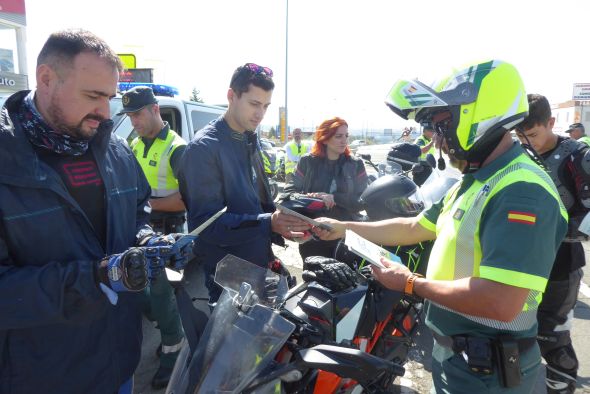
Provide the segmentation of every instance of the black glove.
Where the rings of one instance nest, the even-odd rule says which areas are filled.
[[[334,291],[339,291],[356,285],[357,281],[357,274],[347,265],[334,259],[320,256],[312,256],[305,259],[303,267],[304,270],[302,275],[303,281],[315,281],[324,286]]]
[[[192,245],[194,238],[181,233],[174,233],[166,235],[162,235],[157,233],[153,233],[148,236],[146,236],[139,241],[139,245],[145,248],[146,257],[148,258],[150,279],[156,279],[161,273],[164,267],[168,267],[179,271],[185,268],[192,249]],[[184,241],[177,244],[176,242],[187,237]]]
[[[98,271],[99,280],[104,284],[116,292],[126,292],[128,291],[135,292],[143,290],[148,285],[148,272],[147,261],[144,252],[141,248],[131,248],[123,253],[110,256],[101,262]]]

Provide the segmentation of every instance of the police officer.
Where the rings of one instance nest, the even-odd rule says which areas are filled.
[[[590,137],[585,134],[585,128],[583,124],[581,123],[575,123],[570,125],[568,130],[565,132],[569,134],[572,139],[577,140],[584,143],[589,146],[590,146]]]
[[[463,172],[463,177],[442,200],[416,217],[392,219],[373,223],[338,222],[331,219],[317,219],[332,223],[334,232],[313,229],[323,239],[342,237],[346,228],[350,229],[373,242],[386,245],[408,245],[435,239],[425,278],[410,271],[407,267],[382,259],[385,269],[373,267],[374,277],[386,287],[425,299],[426,323],[435,338],[432,356],[433,390],[438,393],[473,393],[494,392],[531,393],[542,363],[537,339],[537,306],[542,298],[556,252],[567,228],[567,213],[550,178],[511,137],[509,131],[526,117],[528,108],[523,82],[514,66],[494,59],[458,71],[442,79],[445,83],[430,88],[417,80],[396,82],[385,102],[393,111],[404,118],[431,122],[443,135],[442,148],[455,166]]]
[[[434,144],[434,138],[433,140],[434,131],[431,122],[425,122],[422,124],[423,130],[422,135],[417,138],[413,143],[420,147],[421,151],[420,159],[425,160],[428,153],[434,155],[436,150]]]
[[[183,226],[185,219],[185,206],[180,196],[176,174],[179,161],[187,143],[162,119],[158,103],[151,87],[137,86],[126,92],[122,97],[123,109],[119,114],[127,114],[138,136],[131,143],[131,147],[151,187],[150,204],[152,208],[149,221],[155,231],[167,234],[183,232]],[[176,359],[182,345],[183,333],[172,288],[165,276],[161,275],[146,291],[147,298],[146,315],[157,322],[162,340],[159,368],[151,381],[153,388],[165,388],[168,382]]]
[[[568,209],[569,219],[569,228],[566,238],[559,248],[543,300],[539,306],[538,316],[539,324],[538,338],[542,354],[547,363],[546,382],[548,393],[575,393],[578,363],[570,336],[570,329],[573,318],[573,310],[576,302],[582,275],[582,268],[585,264],[585,253],[580,241],[584,238],[577,228],[590,207],[590,150],[587,145],[577,140],[559,136],[552,131],[555,121],[551,114],[550,104],[544,96],[536,94],[528,94],[529,115],[516,129],[518,136],[522,143],[531,146],[541,156],[550,176],[556,185],[564,205]],[[572,129],[580,127],[574,124]]]
[[[302,131],[299,127],[293,130],[293,140],[287,143],[285,146],[286,155],[285,160],[285,170],[286,182],[288,183],[292,181],[293,174],[301,157],[310,151],[310,146],[302,141]]]

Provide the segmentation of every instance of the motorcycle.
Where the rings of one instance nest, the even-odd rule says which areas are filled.
[[[315,282],[305,282],[289,290],[285,277],[228,254],[217,265],[215,280],[224,290],[197,343],[191,330],[187,332],[189,346],[184,346],[179,355],[166,393],[334,393],[346,390],[355,392],[382,393],[389,392],[394,379],[404,374],[404,368],[394,362],[370,353],[374,352],[395,360],[390,344],[398,337],[397,330],[405,332],[412,327],[403,326],[404,318],[387,318],[385,310],[391,309],[391,305],[400,305],[401,294],[384,290],[377,282],[359,273],[359,284],[335,292]],[[374,314],[381,316],[383,320],[378,330],[389,333],[380,341],[369,341],[371,329],[362,317]],[[397,307],[396,316],[413,312]],[[185,309],[180,308],[183,325],[186,321]]]

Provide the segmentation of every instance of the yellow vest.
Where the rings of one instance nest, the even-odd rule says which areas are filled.
[[[165,141],[157,137],[151,146],[146,157],[144,157],[145,145],[143,141],[140,137],[136,137],[131,143],[131,147],[135,156],[144,172],[152,190],[152,197],[166,197],[178,191],[178,182],[173,173],[170,163],[170,158],[177,147],[187,143],[179,136],[173,130],[169,129]]]
[[[297,144],[295,141],[291,141],[287,146],[287,150],[288,148],[293,156],[297,156],[300,157],[307,153],[308,149],[308,145],[301,140],[300,147],[300,151],[298,152]],[[287,155],[285,158],[285,173],[287,174],[294,173],[297,163],[297,162],[289,160]]]
[[[434,143],[426,153],[421,153],[420,158],[424,160],[425,159],[427,154],[430,153],[433,155],[437,154],[436,153],[436,149],[434,145]],[[419,141],[423,141],[425,146],[430,143],[431,140],[429,140],[423,135],[422,135],[416,139],[415,142],[416,143]],[[422,145],[421,148],[423,147]]]
[[[483,212],[489,200],[497,193],[507,186],[525,179],[529,182],[538,184],[558,201],[562,217],[567,221],[567,213],[553,183],[547,173],[532,163],[525,155],[520,155],[483,182],[476,180],[461,196],[456,197],[460,187],[460,181],[449,191],[444,199],[443,208],[438,218],[435,229],[430,226],[428,221],[420,220],[422,225],[432,231],[436,231],[437,237],[430,256],[426,275],[428,279],[449,281],[469,277],[480,277],[480,265],[482,254],[479,236],[479,226]],[[505,322],[463,314],[435,303],[438,307],[461,315],[482,325],[501,330],[523,330],[531,328],[536,322],[537,306],[540,302],[547,281],[532,275],[523,274],[519,279],[521,287],[523,283],[531,289],[522,311],[513,322]],[[485,266],[488,273],[494,270],[493,275],[504,283],[512,284],[513,272]]]
[[[586,145],[590,146],[590,137],[586,135],[585,135],[578,139],[578,141],[579,141],[586,144]]]

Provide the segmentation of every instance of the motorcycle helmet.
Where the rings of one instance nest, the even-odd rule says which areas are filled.
[[[279,203],[283,206],[294,211],[313,219],[320,217],[325,216],[327,211],[324,203],[322,199],[310,197],[302,194],[293,193],[287,194],[281,196]]]
[[[365,207],[367,214],[372,221],[381,220],[398,217],[409,217],[416,216],[424,207],[418,188],[414,182],[406,176],[398,174],[388,175],[379,178],[369,185],[362,194],[360,198]]]
[[[405,119],[414,119],[420,123],[431,121],[436,133],[444,135],[450,154],[461,160],[465,160],[476,165],[484,161],[507,131],[512,129],[528,115],[528,101],[523,82],[516,68],[510,64],[499,60],[493,60],[476,64],[450,74],[437,83],[429,86],[417,80],[401,80],[395,83],[386,99],[386,103],[393,112]]]
[[[403,143],[397,143],[393,145],[387,155],[387,161],[399,164],[403,171],[407,171],[411,170],[414,165],[418,163],[421,154],[421,150],[419,146],[415,144],[405,142]]]

